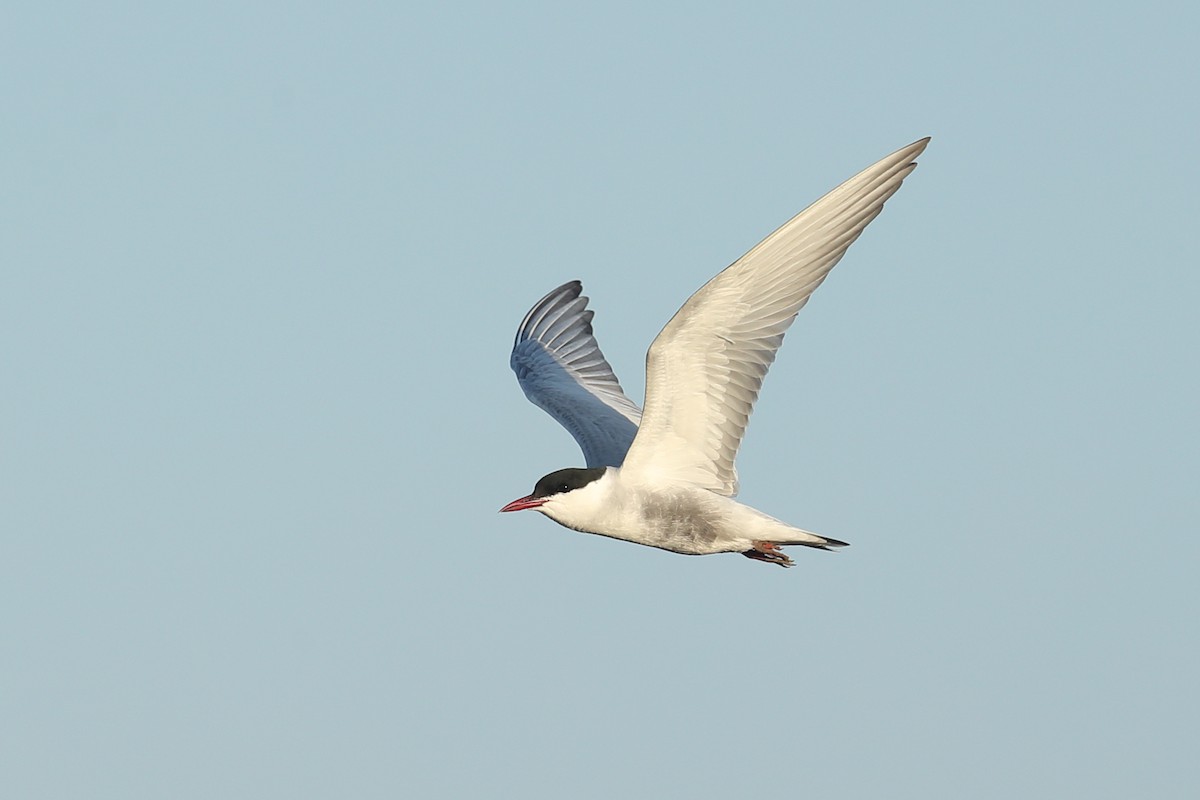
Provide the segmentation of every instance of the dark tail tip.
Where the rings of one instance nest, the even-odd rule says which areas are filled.
[[[795,544],[810,547],[816,549],[820,549],[832,552],[844,547],[848,547],[850,543],[826,537],[822,537],[823,542],[790,542],[787,544]]]

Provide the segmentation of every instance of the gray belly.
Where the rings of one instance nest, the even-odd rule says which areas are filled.
[[[657,495],[643,507],[643,533],[646,543],[656,547],[686,554],[712,553],[721,532],[721,513],[710,504],[699,502],[694,494]]]

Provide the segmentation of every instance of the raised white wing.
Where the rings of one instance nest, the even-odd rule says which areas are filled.
[[[612,369],[604,357],[594,337],[591,323],[593,311],[585,309],[589,298],[581,296],[582,288],[580,281],[572,281],[550,292],[530,310],[518,329],[510,363],[527,398],[552,416],[571,433],[581,447],[588,467],[620,466],[636,434],[641,415],[640,408],[626,397]]]
[[[688,482],[726,496],[735,496],[738,486],[733,464],[763,380],[787,330],[809,297],[916,165],[913,160],[927,147],[928,137],[894,153],[845,182],[789,221],[697,291],[657,336],[647,355],[646,401],[643,419],[623,467],[624,474],[645,476],[647,480]]]

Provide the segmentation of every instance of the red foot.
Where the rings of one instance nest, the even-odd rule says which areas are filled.
[[[776,543],[764,541],[755,541],[751,550],[743,551],[743,555],[754,560],[777,564],[782,567],[789,567],[793,565],[792,559],[782,552]]]

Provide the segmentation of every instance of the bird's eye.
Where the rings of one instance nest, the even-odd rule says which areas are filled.
[[[565,484],[561,484],[558,488],[559,493],[560,492],[565,492],[569,491],[569,487]]]

